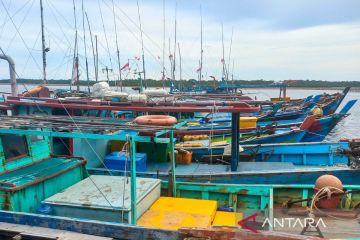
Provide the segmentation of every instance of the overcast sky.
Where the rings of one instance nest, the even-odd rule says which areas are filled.
[[[182,61],[182,75],[184,79],[197,78],[196,70],[199,64],[200,54],[200,5],[202,9],[203,21],[203,47],[204,51],[203,74],[208,76],[213,75],[221,79],[222,61],[221,24],[224,28],[225,60],[228,64],[233,28],[233,39],[230,61],[230,73],[234,62],[233,73],[236,79],[270,79],[274,80],[295,79],[308,79],[350,81],[358,81],[360,74],[360,1],[354,0],[202,0],[183,0],[177,2],[177,40],[180,44]],[[28,78],[41,78],[42,72],[40,14],[39,0],[0,0],[0,47],[15,60],[19,77]],[[47,55],[48,59],[48,79],[71,79],[71,73],[75,33],[72,0],[43,0],[44,10],[46,43],[50,50]],[[163,59],[163,0],[139,0],[144,43],[147,77],[160,79]],[[84,0],[84,7],[89,17],[92,33],[98,36],[100,69],[106,66],[115,70],[110,79],[116,78],[117,66],[115,33],[112,6],[112,0]],[[132,59],[141,55],[141,43],[136,0],[114,0],[121,65]],[[167,70],[167,76],[170,76],[169,55],[169,38],[170,40],[170,52],[174,52],[174,25],[175,1],[165,1],[165,66]],[[85,78],[85,65],[81,1],[75,0],[77,17],[81,79]],[[89,64],[90,78],[94,79],[94,71],[91,42],[86,21],[86,44]],[[0,61],[0,78],[8,78],[8,68],[6,62]],[[131,61],[131,72],[123,72],[123,77],[133,77],[136,65]],[[179,79],[179,69],[177,65],[176,74]],[[100,77],[104,79],[105,75],[101,72]]]

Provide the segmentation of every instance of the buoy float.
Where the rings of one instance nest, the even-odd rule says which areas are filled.
[[[173,125],[177,123],[177,119],[175,117],[164,115],[146,115],[144,116],[140,116],[134,119],[134,122],[138,124],[146,125],[150,125],[163,126]]]
[[[320,199],[316,202],[316,206],[319,208],[328,209],[333,209],[337,207],[340,201],[340,196],[338,195],[334,195],[334,194],[342,192],[343,186],[341,181],[336,177],[332,175],[322,175],[316,180],[315,187],[315,194],[325,188],[328,187],[330,192],[330,197],[326,197],[326,196]],[[324,194],[326,194],[325,190]],[[321,195],[324,196],[322,193]]]

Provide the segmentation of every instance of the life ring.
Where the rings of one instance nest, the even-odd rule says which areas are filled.
[[[140,116],[134,119],[134,122],[138,124],[147,125],[153,125],[162,126],[173,125],[177,123],[177,119],[175,117],[164,115],[146,115],[144,116]]]
[[[22,95],[23,97],[27,97],[36,96],[38,94],[40,94],[38,93],[46,87],[40,85],[38,86],[36,86],[32,88],[27,91],[25,91]]]

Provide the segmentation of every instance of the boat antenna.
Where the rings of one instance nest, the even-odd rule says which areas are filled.
[[[74,47],[73,64],[73,77],[72,75],[73,80],[76,80],[77,88],[77,92],[79,92],[79,79],[78,62],[78,34],[77,25],[76,10],[75,1],[73,0],[73,12],[74,16],[75,32],[75,42]],[[71,89],[71,83],[70,85],[70,91]]]
[[[165,87],[165,37],[166,39],[165,32],[165,0],[163,0],[163,50],[162,55],[163,53],[162,60],[162,78],[163,90]]]
[[[120,88],[121,92],[123,90],[122,85],[121,67],[120,60],[120,56],[118,42],[117,28],[115,11],[114,4],[114,0],[112,0],[112,2],[113,18],[115,31],[116,45],[117,59],[118,63],[119,79]]]
[[[93,59],[95,74],[95,78],[96,82],[98,81],[97,76],[96,62],[96,58],[94,46],[92,32],[90,26],[90,24],[87,13],[86,11],[85,14],[88,26],[91,42],[92,48]]]
[[[46,70],[47,63],[46,60],[46,51],[47,53],[50,49],[45,47],[45,42],[44,25],[43,8],[43,4],[42,0],[40,0],[41,19],[41,25],[42,43],[42,51],[43,69],[43,84],[45,84],[47,83]]]
[[[201,23],[200,27],[201,33],[201,51],[200,60],[200,64],[199,69],[200,67],[199,76],[199,80],[201,83],[202,79],[202,74],[203,58],[203,33],[202,18],[202,8],[200,4],[200,11]]]
[[[145,89],[146,87],[146,80],[145,65],[144,48],[143,38],[143,34],[141,20],[139,4],[139,1],[137,0],[138,15],[139,23],[140,32],[142,53],[142,60],[143,72],[143,76],[145,83]],[[141,88],[142,90],[142,85]]]
[[[83,0],[82,1],[82,17],[83,33],[84,50],[85,56],[86,72],[87,78],[87,82],[88,92],[90,95],[90,91],[89,76],[88,64],[87,53],[86,41],[85,32],[85,22],[84,9],[84,5]]]

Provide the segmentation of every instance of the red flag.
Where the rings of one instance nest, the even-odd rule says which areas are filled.
[[[201,65],[196,71],[196,72],[200,72],[202,68]]]
[[[121,67],[121,70],[130,70],[129,63],[130,62],[127,63]]]
[[[221,62],[222,63],[226,62],[225,61],[222,57]]]

